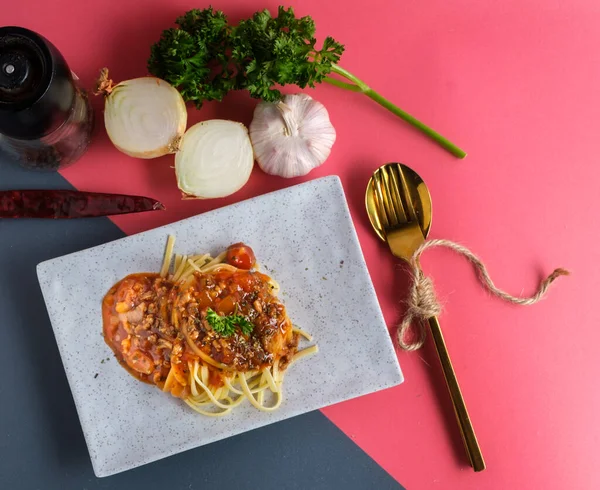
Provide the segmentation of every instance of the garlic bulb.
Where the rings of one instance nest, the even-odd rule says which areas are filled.
[[[324,105],[305,94],[284,95],[282,101],[275,103],[262,102],[257,105],[249,130],[256,160],[263,171],[269,174],[290,178],[305,175],[323,163],[329,155],[336,138],[336,132],[330,121],[328,113]]]

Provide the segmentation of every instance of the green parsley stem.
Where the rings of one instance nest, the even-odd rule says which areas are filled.
[[[352,84],[344,82],[334,78],[328,77],[323,80],[337,87],[356,92],[361,92],[391,112],[407,122],[435,141],[441,146],[455,156],[462,159],[467,155],[466,152],[432,129],[415,118],[415,117],[404,111],[372,89],[362,81],[346,70],[337,65],[333,65],[332,72],[337,74],[353,82]]]
[[[337,79],[335,78],[327,77],[323,80],[330,84],[351,91],[363,93],[363,90],[358,86],[354,84],[347,83]]]
[[[351,81],[360,88],[362,92],[366,92],[369,88],[367,84],[366,84],[361,80],[349,72],[338,65],[334,64],[332,66],[332,71],[337,74]]]

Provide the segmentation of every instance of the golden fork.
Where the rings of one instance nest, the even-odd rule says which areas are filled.
[[[423,180],[410,168],[401,164],[393,163],[384,165],[375,171],[368,184],[366,198],[366,205],[370,220],[379,237],[387,242],[394,256],[409,262],[418,248],[424,243],[431,225],[431,197]],[[446,346],[438,319],[434,316],[428,319],[432,335],[452,401],[461,434],[470,463],[475,471],[485,470],[485,464]]]

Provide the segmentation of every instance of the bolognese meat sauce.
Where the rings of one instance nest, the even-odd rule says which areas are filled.
[[[221,386],[223,372],[256,370],[271,366],[276,362],[281,369],[285,368],[297,350],[298,336],[294,333],[284,306],[273,293],[273,283],[267,275],[250,270],[255,264],[254,254],[251,248],[243,244],[235,244],[228,249],[227,262],[238,270],[216,270],[210,273],[197,272],[184,284],[177,284],[156,274],[146,273],[127,276],[112,287],[103,300],[103,330],[105,340],[123,366],[136,378],[163,388],[170,372],[178,381],[169,390],[173,395],[185,398],[189,393],[188,382],[188,361],[205,360],[210,371],[210,385]],[[249,334],[238,330],[226,337],[215,331],[207,320],[207,313],[211,310],[222,316],[241,315],[254,326]]]

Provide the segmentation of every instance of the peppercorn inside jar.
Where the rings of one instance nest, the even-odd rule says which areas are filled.
[[[59,170],[77,161],[89,147],[93,125],[93,113],[86,92],[79,87],[77,78],[71,71],[59,51],[47,40],[38,34],[20,27],[1,27],[0,32],[0,153],[28,168],[42,170]]]

